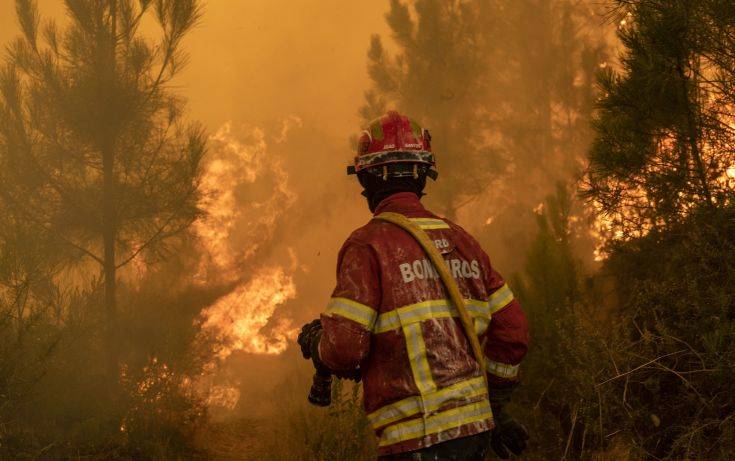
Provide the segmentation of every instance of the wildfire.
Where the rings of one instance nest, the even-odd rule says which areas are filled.
[[[205,197],[201,205],[206,212],[205,217],[195,223],[195,229],[209,257],[201,266],[199,277],[208,281],[214,276],[229,284],[234,283],[234,289],[201,312],[202,329],[220,339],[217,359],[224,360],[236,351],[260,354],[277,354],[283,351],[296,332],[288,318],[273,318],[278,308],[297,295],[292,277],[278,264],[253,263],[259,250],[270,244],[276,229],[283,216],[296,199],[296,195],[289,187],[287,174],[283,168],[279,157],[268,152],[268,138],[263,128],[235,129],[228,121],[211,138],[211,155],[202,177],[202,188]],[[291,127],[299,125],[300,119],[291,117],[283,121],[283,128],[275,139],[275,143],[283,142]]]
[[[203,328],[214,331],[222,341],[220,350],[216,354],[221,361],[236,351],[263,354],[277,354],[283,352],[296,332],[289,318],[279,319],[267,333],[263,331],[279,306],[296,296],[296,290],[292,278],[284,273],[281,267],[270,267],[257,272],[248,283],[239,286],[202,312],[204,320]]]
[[[204,171],[201,187],[205,197],[201,205],[207,215],[195,223],[195,230],[210,256],[215,267],[210,268],[232,280],[239,278],[240,266],[255,254],[258,249],[272,238],[279,217],[296,201],[296,194],[288,188],[288,175],[284,170],[278,157],[269,154],[265,131],[257,127],[237,134],[229,121],[210,138],[212,156]],[[295,123],[289,119],[283,126]],[[288,131],[284,128],[283,136]]]

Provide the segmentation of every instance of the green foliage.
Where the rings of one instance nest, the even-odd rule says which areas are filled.
[[[727,180],[726,169],[732,166],[734,135],[732,128],[735,65],[730,52],[735,36],[735,12],[720,2],[694,2],[672,0],[619,2],[626,19],[618,34],[626,50],[622,57],[622,71],[606,70],[599,78],[603,95],[594,122],[596,138],[590,154],[589,186],[586,192],[611,219],[612,230],[626,237],[643,236],[651,227],[669,225],[682,219],[694,203],[702,202],[710,208],[733,200],[733,183]]]
[[[625,48],[620,72],[606,71],[599,77],[604,96],[595,120],[596,138],[590,153],[589,184],[584,193],[606,217],[610,232],[606,241],[609,256],[602,273],[614,282],[613,312],[616,322],[608,352],[614,371],[597,386],[607,410],[618,417],[618,428],[639,455],[657,459],[730,459],[735,445],[735,409],[732,390],[735,343],[733,312],[735,308],[733,181],[727,174],[733,166],[733,135],[732,128],[735,64],[731,52],[735,30],[735,12],[730,2],[659,0],[617,2],[623,19],[619,34]]]
[[[528,317],[532,335],[532,342],[527,358],[523,363],[523,385],[518,394],[512,411],[531,431],[532,456],[536,455],[543,459],[571,456],[582,458],[608,447],[602,424],[611,432],[612,421],[603,418],[600,397],[596,385],[607,370],[606,343],[608,339],[600,306],[595,303],[596,286],[584,282],[582,265],[572,253],[586,227],[571,218],[580,211],[572,200],[570,190],[563,184],[558,184],[556,194],[548,198],[542,212],[537,216],[538,234],[528,252],[523,273],[513,285]]]
[[[700,209],[666,232],[655,231],[644,237],[625,244],[618,244],[606,267],[618,280],[619,314],[626,320],[621,326],[625,335],[617,346],[613,357],[621,376],[609,385],[617,397],[617,411],[627,415],[627,428],[642,451],[659,458],[682,459],[729,459],[735,446],[735,396],[732,391],[732,383],[735,378],[735,316],[735,209],[726,208],[715,211]]]

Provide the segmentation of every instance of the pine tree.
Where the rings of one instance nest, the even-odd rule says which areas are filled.
[[[595,95],[595,76],[600,66],[606,61],[607,45],[604,33],[603,18],[595,3],[560,0],[495,0],[494,15],[498,20],[496,35],[500,54],[490,67],[502,69],[497,89],[503,110],[497,116],[499,141],[511,166],[501,180],[493,184],[495,197],[492,224],[484,228],[487,236],[505,244],[494,251],[502,257],[498,262],[505,268],[520,270],[520,258],[513,254],[505,256],[503,247],[525,247],[531,243],[534,226],[532,209],[544,202],[546,196],[552,193],[554,183],[575,181],[592,137],[589,121]]]
[[[501,86],[509,107],[504,115],[501,130],[515,165],[516,180],[523,181],[525,187],[537,189],[532,198],[537,203],[553,190],[555,182],[569,180],[579,167],[579,160],[583,157],[591,136],[588,120],[593,107],[595,76],[599,67],[606,59],[606,44],[600,30],[603,18],[593,6],[586,2],[535,0],[515,1],[497,1],[497,14],[501,18],[499,35],[507,38],[503,48],[502,62],[507,66]]]
[[[372,81],[372,88],[366,92],[366,105],[359,110],[366,122],[384,113],[387,106],[392,106],[415,118],[432,132],[433,150],[438,154],[441,180],[436,183],[436,195],[442,212],[452,218],[463,203],[480,193],[503,168],[499,150],[488,141],[486,129],[490,120],[488,101],[488,91],[492,85],[492,74],[488,71],[481,29],[484,25],[482,12],[477,2],[429,0],[416,0],[413,9],[400,0],[392,0],[386,19],[399,50],[394,57],[388,54],[379,36],[373,36],[368,54],[368,71]]]
[[[608,258],[603,269],[615,283],[614,329],[620,330],[620,340],[609,351],[616,372],[598,386],[612,406],[608,411],[627,416],[618,423],[639,455],[659,459],[731,459],[735,440],[735,402],[732,391],[735,350],[733,312],[735,304],[735,214],[733,198],[733,98],[735,11],[731,1],[639,0],[618,2],[619,36],[625,48],[618,71],[608,69],[599,76],[603,94],[594,122],[596,137],[589,156],[587,197],[594,201],[610,232],[607,238]]]
[[[183,121],[183,101],[169,90],[169,84],[185,62],[181,42],[201,14],[197,0],[126,1],[122,0],[65,0],[69,23],[62,29],[52,21],[42,21],[33,0],[18,0],[15,6],[23,35],[9,45],[5,66],[0,73],[0,204],[11,219],[38,236],[64,248],[64,258],[56,258],[64,267],[97,266],[102,278],[110,379],[117,381],[119,336],[116,289],[118,271],[135,259],[145,255],[150,259],[166,249],[165,242],[189,226],[197,216],[199,164],[205,149],[205,138],[200,128]],[[139,29],[145,15],[153,16],[161,29],[157,42],[147,38]]]
[[[387,52],[380,37],[374,36],[368,55],[368,68],[372,86],[366,93],[361,115],[367,120],[382,113],[387,106],[393,106],[417,118],[432,131],[440,176],[427,198],[438,200],[438,211],[454,219],[458,211],[479,197],[489,200],[493,221],[480,238],[512,243],[513,247],[522,246],[532,238],[533,220],[532,209],[545,199],[557,180],[568,180],[578,169],[591,137],[587,119],[592,109],[595,73],[605,57],[605,43],[599,26],[602,19],[587,2],[532,0],[453,1],[419,0],[410,3],[393,0],[387,18],[397,50],[394,56]],[[517,254],[505,259],[503,250],[497,251],[502,268],[520,269]]]
[[[710,209],[732,202],[733,186],[727,175],[734,162],[732,149],[735,139],[731,125],[733,117],[733,73],[735,66],[731,53],[735,12],[729,2],[693,2],[673,0],[619,2],[622,19],[618,35],[626,49],[620,72],[609,68],[601,75],[600,83],[604,96],[594,123],[596,137],[590,156],[588,195],[610,219],[611,230],[623,237],[641,236],[654,227],[666,227],[681,221],[694,207]]]
[[[566,184],[558,182],[555,194],[549,195],[537,215],[537,233],[527,253],[522,272],[512,284],[527,316],[532,336],[529,352],[522,365],[523,375],[523,386],[514,400],[517,405],[516,413],[533,433],[533,449],[550,458],[582,458],[583,454],[605,447],[604,435],[598,428],[599,407],[595,389],[596,379],[605,365],[604,336],[598,329],[601,307],[589,302],[595,290],[584,283],[583,265],[574,254],[587,229],[577,217],[581,213],[580,204],[574,202],[572,192]]]

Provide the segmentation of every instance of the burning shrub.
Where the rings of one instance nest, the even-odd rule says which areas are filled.
[[[133,455],[150,457],[161,456],[173,457],[186,455],[187,459],[196,456],[196,452],[192,453],[192,441],[206,419],[206,409],[203,401],[197,393],[189,377],[175,372],[166,364],[154,358],[145,366],[134,374],[125,368],[121,375],[124,394],[127,398],[126,413],[120,426],[120,431],[124,437],[125,443],[130,449]]]

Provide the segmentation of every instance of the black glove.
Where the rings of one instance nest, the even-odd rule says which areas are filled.
[[[311,359],[312,357],[313,342],[318,346],[318,341],[322,328],[320,319],[316,319],[303,326],[299,335],[298,334],[297,342],[301,348],[302,354],[305,359]]]
[[[529,435],[527,431],[523,426],[508,415],[504,410],[503,406],[498,404],[492,404],[492,409],[494,418],[495,426],[491,433],[491,447],[497,456],[502,459],[508,459],[510,455],[509,451],[516,455],[520,455],[527,447],[527,442]]]
[[[316,370],[320,374],[324,376],[331,375],[331,371],[319,360],[318,351],[318,346],[322,331],[322,327],[320,319],[316,319],[303,326],[301,331],[297,338],[297,342],[301,348],[302,354],[305,359],[311,359]]]
[[[359,369],[346,371],[332,371],[319,359],[318,350],[318,346],[322,331],[322,326],[320,320],[316,319],[311,322],[304,325],[298,337],[297,341],[301,348],[302,354],[305,359],[311,359],[317,372],[324,375],[331,374],[341,379],[348,379],[359,383],[361,379],[361,373]]]

